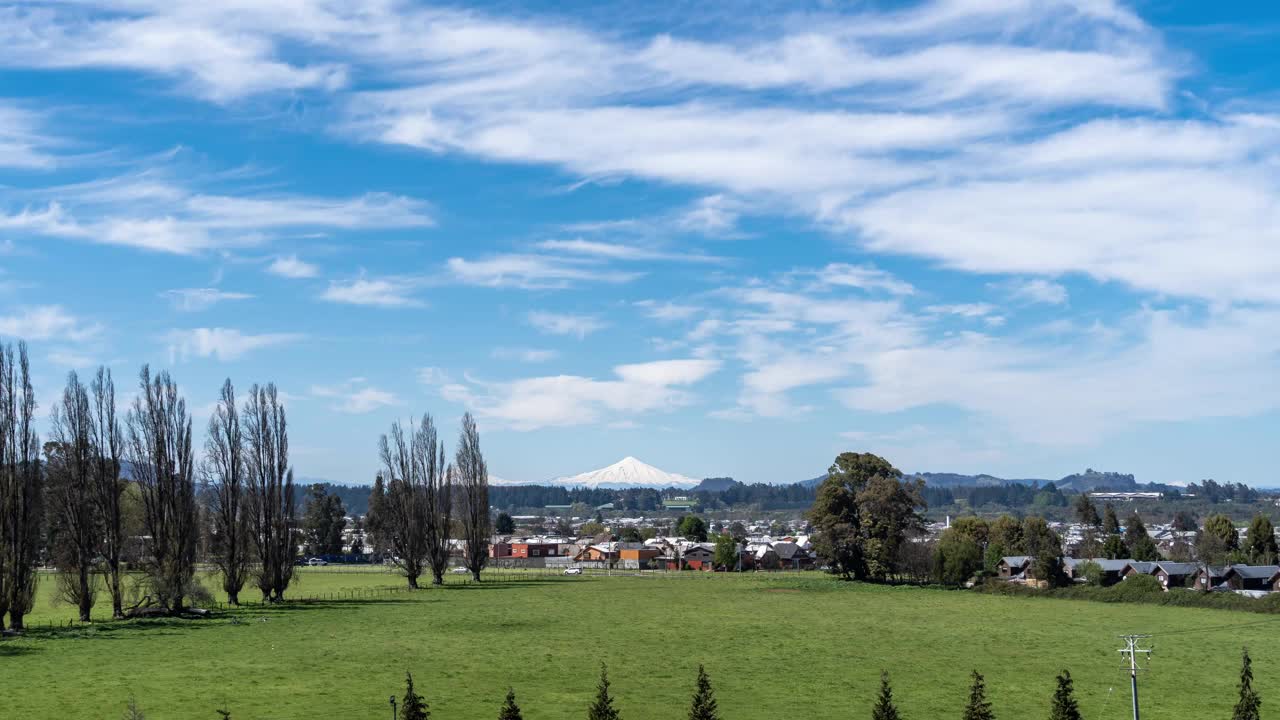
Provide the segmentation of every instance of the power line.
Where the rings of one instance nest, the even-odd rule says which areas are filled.
[[[1127,655],[1131,681],[1133,720],[1139,720],[1139,701],[1137,677],[1138,672],[1144,668],[1139,667],[1138,655],[1145,654],[1149,660],[1152,650],[1138,647],[1140,641],[1152,637],[1149,635],[1126,635],[1121,637],[1126,643],[1126,647],[1118,650],[1124,659]]]

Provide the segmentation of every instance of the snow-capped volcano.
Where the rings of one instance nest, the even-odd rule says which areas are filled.
[[[577,475],[558,478],[548,483],[557,486],[617,489],[636,488],[665,488],[670,487],[689,488],[697,485],[699,481],[679,474],[669,473],[647,464],[633,457],[628,456],[622,460],[607,467]]]

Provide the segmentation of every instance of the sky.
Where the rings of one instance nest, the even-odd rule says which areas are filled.
[[[0,3],[0,336],[28,341],[42,414],[55,405],[67,374],[109,365],[127,403],[143,363],[170,371],[189,401],[199,442],[221,383],[277,383],[287,402],[294,465],[301,476],[364,484],[378,471],[377,439],[393,421],[430,413],[451,440],[464,411],[476,415],[492,475],[531,483],[590,470],[630,455],[674,473],[784,483],[820,475],[841,450],[875,451],[906,471],[984,472],[1010,477],[1057,477],[1089,467],[1170,483],[1212,478],[1275,486],[1280,442],[1280,10],[1265,3],[1081,0],[937,0],[922,2],[500,3],[433,5],[394,0],[73,0]]]

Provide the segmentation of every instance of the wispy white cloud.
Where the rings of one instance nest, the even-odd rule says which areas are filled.
[[[255,350],[287,344],[300,340],[303,336],[297,333],[268,333],[258,334],[244,333],[238,329],[217,327],[202,327],[189,329],[173,329],[165,337],[171,362],[184,361],[192,357],[203,358],[211,357],[221,361],[234,361]]]
[[[318,277],[321,269],[316,265],[299,259],[297,255],[288,255],[274,258],[267,268],[267,272],[283,277],[293,279],[304,279]]]
[[[541,363],[556,359],[559,355],[558,351],[550,349],[538,348],[498,347],[491,352],[491,357],[502,360],[515,360],[527,363]]]
[[[171,303],[175,309],[188,312],[194,312],[206,310],[222,302],[251,299],[253,295],[247,293],[221,290],[217,288],[185,288],[165,291],[159,294]]]
[[[1069,300],[1069,294],[1067,288],[1062,284],[1041,278],[1011,281],[1003,285],[1009,296],[1015,300],[1031,303],[1040,303],[1054,305],[1063,305]]]
[[[670,410],[690,404],[696,400],[687,388],[700,382],[719,369],[719,362],[709,359],[681,359],[615,366],[613,378],[604,380],[572,375],[536,377],[506,382],[489,382],[471,379],[464,383],[447,383],[438,388],[444,398],[473,409],[479,417],[519,430],[595,423],[608,418],[625,421],[638,414]]]
[[[19,308],[7,315],[0,316],[0,335],[15,339],[40,341],[51,340],[82,342],[96,337],[102,330],[102,325],[95,323],[88,323],[73,315],[58,305],[42,305]]]
[[[694,252],[678,252],[642,247],[634,245],[579,239],[570,240],[550,240],[539,242],[537,246],[543,250],[610,260],[629,261],[657,261],[703,263],[717,263],[724,262],[724,258],[706,255]]]
[[[703,308],[695,305],[684,304],[669,302],[661,302],[653,300],[641,300],[634,304],[639,307],[651,318],[661,321],[669,321],[686,320],[701,312],[705,312]]]
[[[502,254],[471,260],[459,257],[450,258],[446,264],[447,270],[455,281],[463,284],[497,288],[542,289],[561,289],[585,282],[619,284],[641,277],[641,273],[612,270],[597,263],[547,255],[519,254]]]
[[[326,301],[347,304],[392,308],[422,307],[424,303],[412,295],[420,282],[407,278],[386,277],[376,278],[360,277],[353,280],[331,282],[328,288],[319,296]]]
[[[607,322],[595,316],[589,315],[558,313],[543,311],[533,311],[526,316],[530,325],[541,332],[554,335],[573,335],[581,339],[608,326]]]
[[[24,169],[47,170],[56,166],[57,161],[51,150],[58,142],[43,130],[42,117],[31,111],[0,99],[0,167]]]
[[[395,394],[370,385],[364,378],[353,378],[335,385],[313,385],[310,389],[310,395],[335,401],[331,409],[348,414],[366,414],[382,408],[399,406],[404,404]]]

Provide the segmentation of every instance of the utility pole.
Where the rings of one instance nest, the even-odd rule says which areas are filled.
[[[1118,650],[1121,654],[1123,659],[1127,659],[1131,678],[1133,720],[1139,720],[1139,701],[1137,677],[1137,673],[1145,668],[1139,667],[1137,656],[1144,653],[1149,659],[1153,650],[1137,647],[1140,641],[1152,637],[1148,635],[1125,635],[1120,638],[1126,642],[1126,647]]]

